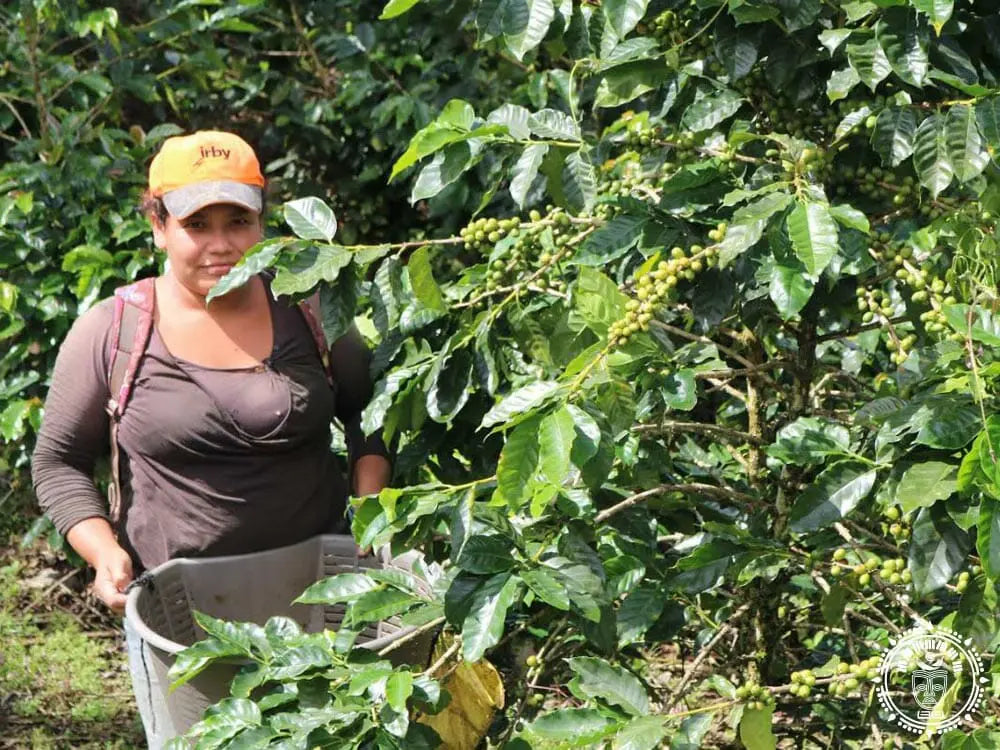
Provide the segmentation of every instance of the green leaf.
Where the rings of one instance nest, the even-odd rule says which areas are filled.
[[[850,112],[841,119],[836,128],[834,142],[839,141],[852,132],[871,115],[871,107],[864,105]]]
[[[694,101],[685,111],[681,119],[681,123],[684,128],[694,132],[699,132],[712,129],[736,113],[745,101],[738,93],[729,89],[722,89],[714,93],[706,94]]]
[[[508,570],[513,566],[514,562],[510,541],[501,535],[495,534],[480,534],[469,537],[463,545],[457,563],[462,569],[472,573],[481,574],[493,574]]]
[[[664,65],[662,60],[642,60],[614,67],[604,73],[595,95],[594,106],[600,108],[617,107],[632,101],[638,97],[660,86],[669,73],[669,69]]]
[[[488,649],[497,644],[502,636],[505,617],[509,608],[514,602],[518,593],[518,579],[505,572],[492,576],[473,594],[469,613],[465,618],[462,629],[462,648],[463,658],[469,662],[479,661]]]
[[[834,584],[827,593],[823,595],[820,608],[823,615],[824,622],[829,626],[833,627],[842,624],[846,604],[851,593],[847,588],[839,584]]]
[[[886,78],[892,71],[892,67],[886,54],[877,38],[872,37],[862,44],[847,44],[847,51],[848,59],[852,67],[856,71],[861,82],[874,92],[880,82]]]
[[[829,206],[821,203],[799,201],[787,218],[787,229],[795,253],[812,276],[818,277],[837,253],[838,245],[838,232],[836,223],[831,215]]]
[[[600,427],[591,415],[574,404],[567,404],[565,407],[572,417],[574,423],[575,433],[573,445],[571,451],[571,460],[574,465],[581,468],[593,457],[598,453],[602,435]]]
[[[437,283],[434,278],[429,258],[430,250],[429,246],[424,245],[417,249],[410,257],[407,264],[411,286],[417,298],[427,307],[434,310],[445,311],[447,307]]]
[[[814,481],[797,499],[791,510],[789,528],[796,533],[802,533],[826,527],[848,515],[873,488],[876,477],[876,470],[858,462],[844,461],[832,465],[823,470]]]
[[[944,116],[939,114],[930,114],[917,128],[914,143],[914,164],[921,184],[930,191],[934,198],[949,186],[954,176],[954,169],[950,157],[948,123]]]
[[[853,67],[849,67],[833,73],[828,80],[826,88],[827,96],[830,102],[834,102],[846,98],[851,91],[861,80],[859,75]]]
[[[519,574],[523,581],[536,596],[540,600],[559,610],[568,611],[570,607],[570,601],[566,589],[555,578],[542,568],[521,570]]]
[[[744,709],[739,726],[739,732],[740,738],[747,750],[776,750],[776,739],[772,731],[772,723],[773,707],[767,707],[763,709]]]
[[[636,25],[644,16],[649,0],[603,0],[601,7],[605,17],[619,39],[623,39]]]
[[[527,108],[509,103],[505,103],[491,112],[487,117],[487,123],[506,126],[510,136],[518,140],[526,140],[530,138],[531,132],[528,124],[531,113]]]
[[[906,11],[902,11],[878,22],[876,26],[876,35],[895,73],[905,82],[913,86],[922,87],[926,80],[930,65],[928,55],[928,37],[925,26],[919,22],[916,15]]]
[[[910,0],[913,7],[927,16],[934,27],[936,32],[940,34],[943,26],[951,17],[954,5],[953,0]]]
[[[671,741],[669,750],[700,750],[704,738],[712,725],[714,717],[712,713],[702,713],[690,716],[684,719]]]
[[[564,194],[570,208],[575,211],[589,211],[593,206],[597,196],[597,179],[594,167],[581,151],[575,151],[567,157],[563,168],[562,177]]]
[[[526,735],[544,740],[568,743],[572,747],[590,745],[616,732],[620,726],[620,722],[613,720],[596,709],[578,708],[562,709],[539,716],[522,730]]]
[[[994,153],[1000,152],[1000,97],[995,96],[988,98],[981,99],[975,103],[976,116],[982,133]]]
[[[849,432],[841,424],[814,417],[802,417],[780,428],[774,442],[767,450],[768,455],[788,463],[806,464],[824,461],[828,456],[843,454],[849,450],[850,440]]]
[[[963,104],[953,106],[948,112],[946,125],[949,156],[955,175],[959,182],[967,182],[982,173],[989,161],[989,155],[986,150],[984,141],[979,129],[975,111],[972,107]]]
[[[333,245],[310,245],[295,253],[288,264],[279,269],[271,285],[273,291],[279,295],[290,295],[301,294],[311,291],[322,282],[332,283],[337,280],[341,272],[352,260],[352,254],[342,247]]]
[[[796,0],[792,2],[785,2],[781,5],[787,29],[792,32],[798,31],[809,27],[815,22],[822,8],[822,0]]]
[[[570,667],[578,675],[578,688],[582,694],[589,698],[597,698],[622,708],[633,716],[643,716],[649,713],[650,706],[646,691],[639,679],[623,668],[611,665],[602,659],[590,657],[577,657],[566,660]]]
[[[366,575],[361,573],[343,573],[331,577],[325,578],[309,586],[294,602],[304,604],[318,604],[331,605],[343,602],[350,602],[380,586]]]
[[[919,508],[929,507],[939,500],[948,499],[957,489],[957,465],[935,461],[928,461],[912,465],[902,476],[896,490],[896,499],[905,514]]]
[[[963,567],[971,544],[967,533],[961,530],[948,516],[942,504],[937,504],[929,508],[922,507],[912,525],[908,562],[908,566],[912,573],[912,581],[916,597],[921,597],[943,586]]]
[[[487,135],[499,135],[504,128],[492,125],[472,131],[475,115],[473,108],[464,100],[454,99],[447,103],[437,118],[414,135],[407,149],[394,164],[389,179],[390,183],[400,173],[422,159],[452,144]]]
[[[380,20],[385,20],[397,17],[407,12],[421,0],[390,0],[385,6],[379,17]]]
[[[617,285],[601,272],[586,266],[581,268],[573,291],[573,314],[578,316],[592,331],[600,336],[605,336],[610,325],[624,316],[628,298],[619,290]]]
[[[434,155],[433,159],[422,168],[413,186],[409,202],[414,203],[435,196],[455,181],[479,160],[478,151],[473,149],[467,141],[473,137],[471,134],[461,142],[448,144]]]
[[[274,240],[267,240],[250,249],[231,270],[216,283],[206,296],[206,302],[223,295],[242,286],[251,278],[270,266],[279,253],[288,243],[287,239],[282,238]]]
[[[984,571],[989,579],[996,580],[1000,575],[1000,500],[985,494],[981,501],[977,526],[976,546]]]
[[[769,280],[769,294],[783,320],[788,320],[796,316],[812,295],[814,288],[813,282],[804,274],[801,266],[794,266],[784,265],[776,262],[772,265]]]
[[[385,690],[386,700],[393,709],[398,712],[405,712],[407,708],[406,704],[413,692],[413,674],[408,671],[396,671],[387,679]]]
[[[620,214],[588,236],[581,247],[571,258],[570,262],[574,264],[601,267],[625,254],[637,244],[643,235],[648,218],[631,214]]]
[[[508,4],[504,19],[504,41],[507,47],[518,60],[522,60],[526,53],[537,47],[544,38],[555,16],[555,11],[552,0],[522,0],[518,2],[512,2]]]
[[[485,414],[479,426],[480,428],[489,427],[506,422],[513,417],[533,410],[545,403],[560,390],[560,383],[553,381],[542,381],[520,387],[505,396]]]
[[[529,488],[538,466],[539,450],[537,429],[538,425],[537,419],[531,419],[520,424],[511,431],[502,449],[497,469],[497,493],[508,505],[511,509],[517,509],[526,501]]]
[[[643,716],[631,720],[628,724],[621,728],[615,737],[612,746],[612,750],[653,750],[660,747],[667,733],[666,725],[666,718],[661,716]]]
[[[661,380],[660,391],[668,410],[687,411],[693,408],[697,404],[698,394],[694,370],[688,369],[683,369],[672,372]]]
[[[174,690],[183,685],[195,677],[216,661],[233,657],[246,657],[246,652],[234,645],[214,638],[209,638],[200,641],[178,653],[173,664],[168,671],[168,676],[171,680],[170,689]]]
[[[915,442],[933,448],[952,450],[962,448],[975,438],[981,426],[981,418],[977,407],[967,403],[961,405],[950,400],[936,405],[931,416],[919,427]]]
[[[553,109],[543,109],[531,115],[528,123],[532,133],[538,137],[550,139],[576,141],[580,141],[580,130],[576,121],[568,115]]]
[[[883,163],[894,167],[899,165],[913,153],[914,147],[914,139],[917,128],[916,111],[910,107],[891,107],[884,110],[879,114],[871,138],[872,146],[879,155]]]
[[[716,57],[725,67],[731,81],[735,81],[747,75],[753,68],[758,59],[761,40],[761,35],[750,33],[743,29],[738,29],[729,24],[719,24],[715,35],[714,46]]]
[[[847,204],[842,204],[830,207],[830,213],[837,222],[846,227],[862,232],[866,234],[870,233],[870,225],[867,216],[861,211]]]
[[[421,603],[419,599],[408,593],[395,588],[383,588],[364,593],[349,605],[345,615],[344,622],[345,627],[351,628],[366,622],[375,622],[382,621],[406,611],[416,604]]]
[[[426,398],[427,413],[433,420],[443,423],[451,421],[461,410],[467,402],[470,396],[473,364],[473,354],[467,349],[463,348],[456,351],[446,352],[436,359],[428,375]]]
[[[954,330],[975,341],[988,346],[1000,346],[1000,317],[995,317],[992,311],[979,305],[971,306],[964,304],[943,305],[943,311],[947,322]]]
[[[511,196],[520,209],[524,208],[528,193],[538,173],[539,168],[549,148],[548,144],[533,144],[526,147],[514,165],[509,189]]]
[[[502,35],[504,24],[504,19],[510,0],[482,0],[478,5],[475,22],[479,33],[479,42],[485,42]]]
[[[337,223],[333,210],[323,201],[319,197],[310,196],[287,202],[283,209],[285,221],[296,235],[302,239],[332,241],[337,229]]]
[[[569,474],[571,462],[571,451],[576,433],[573,415],[563,406],[554,412],[544,417],[539,428],[539,452],[538,467],[542,475],[553,485],[560,486],[565,482]]]
[[[762,236],[772,216],[781,211],[791,202],[792,198],[788,193],[769,193],[758,200],[741,208],[735,212],[722,242],[719,247],[719,259],[720,267],[725,267],[737,257],[758,242]]]

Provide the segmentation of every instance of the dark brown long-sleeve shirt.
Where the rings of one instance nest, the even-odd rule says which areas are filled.
[[[286,545],[334,528],[342,521],[348,489],[342,466],[330,451],[330,423],[335,414],[344,425],[353,457],[369,454],[387,455],[386,447],[377,435],[365,439],[360,429],[360,415],[370,396],[369,353],[355,330],[332,345],[331,359],[337,386],[334,393],[327,384],[312,337],[298,309],[271,298],[274,349],[263,367],[224,370],[204,367],[172,357],[154,329],[119,428],[124,483],[131,489],[131,497],[118,537],[134,556],[137,569],[151,568],[173,557],[237,554]],[[31,468],[40,505],[62,533],[89,517],[107,517],[107,505],[92,481],[97,458],[108,453],[109,423],[104,409],[109,396],[108,367],[113,301],[105,300],[83,315],[72,327],[58,354]]]

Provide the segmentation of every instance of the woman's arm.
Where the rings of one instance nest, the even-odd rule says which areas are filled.
[[[354,466],[353,476],[354,480],[353,493],[358,496],[377,493],[387,486],[391,479],[392,468],[388,459],[380,455],[370,454],[359,457]]]
[[[102,303],[79,318],[60,347],[46,400],[43,420],[32,459],[32,477],[39,505],[75,550],[96,570],[95,593],[113,609],[119,610],[125,599],[121,592],[132,576],[131,560],[116,541],[107,516],[106,503],[95,486],[93,478],[96,459],[108,451],[108,418],[104,410],[108,395],[105,355],[112,315],[111,305]]]
[[[352,490],[356,496],[375,493],[389,485],[392,469],[389,450],[378,432],[366,437],[361,429],[360,418],[372,395],[373,387],[369,373],[371,354],[356,327],[352,327],[330,347],[331,368],[337,385],[337,415],[344,426],[351,464]]]
[[[126,597],[124,592],[133,578],[132,560],[128,554],[118,543],[107,519],[94,517],[76,523],[68,532],[66,536],[68,542],[95,570],[94,593],[109,607],[118,614],[124,611]]]

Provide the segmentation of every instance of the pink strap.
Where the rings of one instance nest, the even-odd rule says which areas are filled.
[[[318,294],[314,294],[307,299],[300,302],[298,306],[307,324],[314,339],[328,383],[332,386],[334,382],[329,355],[329,347],[321,323],[320,303]]]

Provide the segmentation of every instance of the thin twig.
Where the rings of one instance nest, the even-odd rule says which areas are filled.
[[[378,653],[379,656],[384,656],[412,640],[444,623],[446,618],[442,616],[435,619],[406,633],[382,649]]]
[[[671,421],[666,420],[656,424],[649,423],[636,425],[631,429],[635,432],[643,433],[680,432],[688,432],[721,438],[727,442],[739,444],[745,443],[760,444],[759,439],[746,432],[718,425],[696,422]]]
[[[698,334],[694,334],[680,328],[667,324],[653,318],[650,323],[676,336],[693,341],[714,345],[722,352],[744,365],[748,370],[757,371],[757,366],[734,350],[719,343],[707,337]]]
[[[718,630],[708,643],[703,647],[682,678],[680,683],[671,696],[664,704],[663,711],[668,712],[682,696],[684,690],[694,677],[701,665],[721,639],[733,628],[735,624],[749,608],[749,603],[743,605],[732,614],[729,618]]]
[[[461,641],[460,636],[456,635],[454,641],[448,649],[442,654],[440,658],[424,671],[425,676],[433,677],[434,673],[438,671],[448,660],[458,652],[461,647]]]
[[[683,483],[681,484],[666,484],[642,491],[631,496],[611,507],[600,512],[594,519],[595,523],[599,523],[652,497],[670,492],[699,493],[735,502],[741,502],[757,506],[758,500],[751,496],[729,488],[700,483]]]

